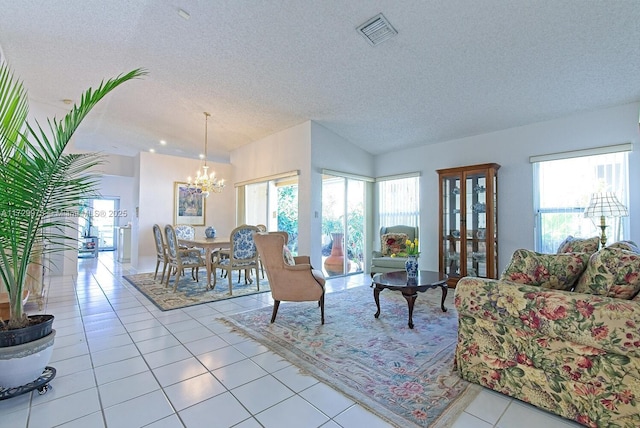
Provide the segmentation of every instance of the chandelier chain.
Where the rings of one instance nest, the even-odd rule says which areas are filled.
[[[211,115],[207,112],[204,112],[205,118],[205,131],[203,172],[198,170],[194,181],[188,176],[188,188],[190,192],[194,194],[198,193],[207,198],[211,192],[220,193],[225,186],[224,179],[219,179],[215,176],[215,172],[208,173],[207,157],[208,155],[208,119]]]

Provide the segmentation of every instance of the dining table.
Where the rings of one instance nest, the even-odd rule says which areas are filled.
[[[207,288],[211,287],[212,263],[212,254],[215,249],[226,249],[230,248],[231,243],[229,238],[223,238],[215,237],[213,238],[208,238],[178,239],[178,244],[190,248],[200,248],[205,250],[205,258],[207,273]]]

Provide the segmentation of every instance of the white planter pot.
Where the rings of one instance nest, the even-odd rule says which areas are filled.
[[[50,334],[37,340],[19,345],[7,347],[0,347],[0,386],[4,388],[12,388],[24,385],[34,381],[41,375],[49,362],[52,354],[55,335],[55,329]]]

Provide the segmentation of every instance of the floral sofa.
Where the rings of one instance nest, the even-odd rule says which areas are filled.
[[[459,317],[458,340],[455,362],[459,374],[465,379],[529,403],[590,427],[640,427],[640,288],[640,253],[634,243],[622,242],[591,253],[579,245],[564,249],[573,252],[550,255],[518,249],[499,280],[467,277],[459,281],[455,290],[455,304]]]

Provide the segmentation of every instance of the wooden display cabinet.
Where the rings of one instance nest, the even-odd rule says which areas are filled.
[[[501,166],[494,163],[484,164],[438,170],[439,178],[439,270],[449,275],[448,286],[454,288],[460,278],[467,276],[477,276],[495,279],[498,273],[497,190],[497,171]]]

